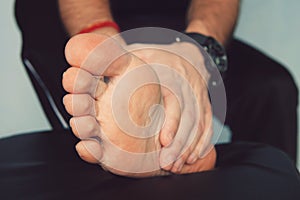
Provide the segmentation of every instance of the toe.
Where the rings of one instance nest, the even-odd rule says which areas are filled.
[[[80,141],[75,147],[77,152],[81,158],[82,159],[87,162],[92,163],[100,163],[102,156],[102,150],[101,146],[97,141],[93,140],[83,140],[85,141]]]
[[[180,158],[181,156],[185,154],[185,152],[189,150],[195,141],[194,124],[192,120],[182,119],[182,123],[181,123],[177,133],[172,142],[169,146],[165,147],[162,149],[160,157],[161,167],[166,170],[170,170],[169,166],[176,162],[176,160]]]
[[[75,117],[71,118],[70,123],[70,125],[72,129],[72,131],[75,135],[77,137],[80,139],[88,139],[94,137],[101,137],[101,132],[100,127],[98,123],[94,117],[90,116],[84,116],[80,117]]]
[[[68,94],[64,96],[63,101],[63,102],[68,113],[73,116],[79,116],[90,115],[95,116],[95,102],[93,98],[89,95],[85,94]]]
[[[175,136],[176,133],[180,122],[181,112],[180,106],[177,100],[175,95],[165,89],[162,89],[164,102],[165,114],[166,115],[165,122],[162,129],[160,133],[160,141],[163,146],[167,146],[170,145]]]
[[[131,56],[125,51],[117,41],[113,39],[103,35],[97,34],[80,34],[70,39],[66,46],[65,53],[66,58],[70,65],[75,67],[79,67],[91,73],[91,74],[99,76],[99,75],[108,76],[110,77],[120,75],[127,67],[131,60]]]
[[[71,38],[66,45],[65,52],[65,57],[69,64],[75,67],[80,67],[84,63],[91,51],[108,38],[108,37],[100,35],[92,34],[80,34]]]

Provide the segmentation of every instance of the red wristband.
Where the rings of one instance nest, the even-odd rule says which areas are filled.
[[[105,21],[103,22],[97,22],[91,25],[86,28],[82,29],[79,33],[80,34],[85,33],[89,33],[97,29],[105,27],[111,27],[115,29],[119,32],[120,32],[120,28],[119,27],[115,22],[109,21]]]

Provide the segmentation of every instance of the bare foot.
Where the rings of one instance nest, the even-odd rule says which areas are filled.
[[[73,117],[70,122],[74,134],[83,140],[77,144],[76,148],[80,156],[85,160],[92,163],[99,163],[104,168],[116,174],[127,176],[142,177],[164,175],[169,173],[160,168],[159,161],[159,155],[161,147],[158,134],[164,120],[164,115],[160,108],[161,103],[161,93],[156,74],[153,70],[139,59],[131,54],[125,52],[115,41],[96,34],[83,34],[75,37],[70,40],[66,48],[66,57],[71,66],[64,74],[63,79],[63,85],[66,91],[70,93],[64,97],[64,102],[66,109]],[[214,148],[207,156],[191,165],[186,164],[179,173],[190,173],[212,169],[214,165],[216,157]],[[105,82],[101,76],[109,77],[109,82]]]

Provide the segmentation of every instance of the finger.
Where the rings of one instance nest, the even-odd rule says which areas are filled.
[[[178,159],[176,161],[173,165],[171,169],[169,170],[173,173],[177,173],[176,174],[180,173],[185,163],[186,158],[187,160],[188,155],[185,154],[183,155]],[[189,151],[188,153],[190,153]]]
[[[210,170],[211,170],[215,167],[216,159],[217,156],[215,148],[212,148],[205,157],[202,158],[197,160],[194,164],[185,164],[180,172],[180,174],[192,173],[205,171]]]
[[[212,119],[212,115],[211,111],[207,110],[205,111],[207,112],[205,115],[205,125],[203,133],[196,147],[187,160],[187,163],[192,164],[198,159],[204,156],[207,152],[211,146],[210,142],[213,135]]]
[[[185,150],[189,145],[190,142],[187,140],[190,138],[189,136],[195,127],[193,118],[192,117],[190,118],[182,118],[181,121],[178,131],[173,141],[169,146],[162,148],[160,156],[160,163],[161,167],[165,170],[170,170],[172,166],[173,163],[181,156],[181,152],[185,151]]]
[[[75,36],[70,39],[66,46],[65,53],[66,58],[70,65],[76,67],[80,67],[94,75],[101,75],[110,77],[120,75],[125,71],[131,60],[131,55],[120,46],[117,41],[104,35],[96,34],[88,33],[90,34],[80,34]]]
[[[177,132],[180,121],[181,113],[181,111],[179,103],[176,98],[176,96],[165,88],[162,88],[162,92],[163,96],[165,113],[166,118],[162,129],[160,133],[160,142],[162,146],[166,146],[170,145],[175,136],[176,132]]]
[[[79,68],[71,67],[65,71],[63,75],[63,86],[66,91],[71,93],[80,94],[87,93],[92,95],[96,89],[98,80],[94,77],[88,72]]]
[[[190,164],[194,164],[197,160],[202,158],[206,156],[209,151],[213,148],[213,146],[210,142],[211,140],[211,136],[213,133],[214,132],[210,129],[211,130],[207,130],[200,139],[196,147],[193,152],[192,152],[187,160],[187,163]]]
[[[96,113],[95,108],[95,102],[93,98],[89,95],[85,94],[68,94],[64,96],[63,101],[63,102],[68,113],[73,116],[79,116],[90,115],[95,116]]]
[[[87,162],[92,163],[100,163],[103,155],[102,147],[101,147],[100,143],[95,140],[84,140],[77,143],[77,145],[75,147],[77,152],[81,158],[82,159]]]
[[[79,138],[80,139],[86,139],[94,137],[101,137],[101,132],[100,127],[97,121],[94,117],[90,116],[83,116],[81,117],[74,117],[70,119],[70,125],[75,136]]]
[[[185,151],[181,152],[182,155],[174,162],[174,163],[171,169],[172,172],[175,173],[180,173],[183,166],[184,166],[192,152],[194,151],[196,147],[199,142],[200,139],[203,132],[203,127],[199,126],[197,132],[197,134],[191,134],[188,136],[186,136],[190,138],[189,139],[187,143],[188,146],[182,149]],[[194,161],[195,162],[197,159]]]

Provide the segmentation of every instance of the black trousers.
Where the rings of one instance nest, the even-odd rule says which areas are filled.
[[[247,141],[258,142],[268,144],[278,148],[286,153],[295,161],[297,157],[296,155],[297,149],[297,118],[298,90],[293,79],[288,71],[281,65],[249,46],[239,41],[235,40],[230,44],[228,52],[229,62],[229,69],[225,76],[224,82],[227,96],[227,109],[226,124],[229,125],[233,135],[232,141]]]
[[[167,199],[240,200],[281,200],[285,199],[292,200],[300,200],[300,177],[292,161],[282,152],[272,147],[260,144],[236,143],[216,146],[218,156],[216,170],[186,175],[175,175],[164,177],[158,177],[142,179],[133,179],[117,176],[103,170],[100,166],[87,164],[81,160],[76,154],[74,146],[77,141],[68,130],[59,132],[45,132],[18,136],[0,140],[0,199],[44,200],[77,199],[147,199],[151,200],[160,199]]]

